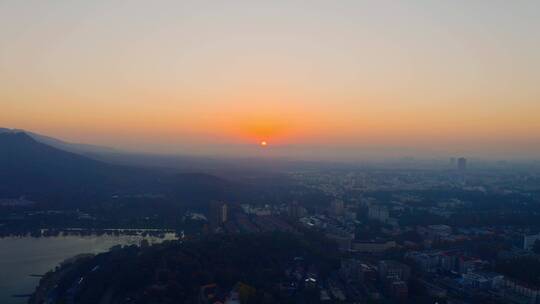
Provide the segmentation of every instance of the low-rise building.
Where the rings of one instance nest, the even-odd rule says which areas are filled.
[[[536,304],[540,302],[540,289],[537,287],[529,286],[508,278],[504,278],[500,294],[501,293],[505,301],[510,303],[529,304]]]
[[[529,235],[524,235],[523,238],[523,249],[531,251],[533,248],[536,241],[540,241],[540,232],[539,234]]]
[[[379,274],[379,278],[384,281],[391,279],[395,281],[398,280],[404,281],[408,281],[410,274],[410,268],[408,265],[392,260],[383,260],[379,261],[378,268]]]
[[[376,254],[377,253],[381,253],[392,248],[396,247],[396,242],[394,241],[385,241],[370,240],[368,241],[353,241],[351,250],[356,252]]]

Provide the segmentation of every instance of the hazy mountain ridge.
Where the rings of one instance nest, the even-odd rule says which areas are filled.
[[[82,155],[62,150],[38,141],[25,132],[14,130],[7,130],[3,129],[0,133],[0,197],[14,197],[24,195],[32,196],[47,200],[64,200],[68,199],[93,200],[107,198],[114,194],[163,193],[174,199],[200,201],[200,195],[204,194],[204,199],[218,199],[223,195],[226,182],[214,176],[196,173],[167,173],[157,170],[112,164],[93,159]]]
[[[81,154],[98,153],[111,153],[117,151],[116,149],[108,147],[96,145],[69,142],[48,136],[24,130],[18,129],[0,128],[0,134],[5,133],[24,133],[28,135],[37,141],[54,147],[63,150],[70,152]]]
[[[0,135],[0,178],[1,182],[0,193],[14,194],[31,194],[51,192],[95,191],[102,190],[107,183],[117,177],[120,171],[114,166],[87,158],[71,152],[61,150],[39,142],[26,133],[22,132],[5,132]]]

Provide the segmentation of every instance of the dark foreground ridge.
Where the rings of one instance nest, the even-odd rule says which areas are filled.
[[[339,266],[338,253],[328,241],[314,234],[300,235],[280,233],[245,235],[210,235],[198,240],[180,241],[173,241],[151,246],[132,246],[114,249],[106,253],[95,255],[84,255],[66,262],[54,271],[49,273],[42,279],[38,288],[28,303],[212,303],[239,300],[232,303],[313,303],[319,299],[319,293],[316,287],[317,281],[325,278]]]

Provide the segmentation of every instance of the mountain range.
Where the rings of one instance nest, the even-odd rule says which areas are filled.
[[[231,186],[227,181],[211,175],[198,173],[182,173],[175,171],[167,171],[158,169],[114,164],[91,158],[82,154],[105,150],[105,148],[86,145],[72,144],[49,137],[21,130],[5,129],[0,129],[0,198],[9,198],[23,196],[29,197],[36,200],[78,203],[103,199],[116,195],[141,195],[150,193],[164,195],[172,199],[182,201],[200,201],[226,198],[226,193]]]
[[[0,134],[5,133],[24,133],[37,141],[56,148],[70,152],[81,154],[104,153],[113,153],[118,151],[113,148],[103,146],[86,144],[80,143],[73,143],[64,141],[59,139],[44,135],[20,129],[16,129],[0,128]]]

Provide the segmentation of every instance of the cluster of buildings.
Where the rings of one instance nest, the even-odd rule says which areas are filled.
[[[407,300],[409,297],[409,288],[411,276],[411,267],[405,264],[395,260],[380,260],[377,262],[359,258],[346,258],[341,260],[341,264],[338,275],[339,281],[335,278],[332,280],[336,283],[328,285],[338,288],[342,296],[341,300],[350,303],[364,303],[368,300],[375,301],[379,301],[383,299],[390,299],[397,303]]]
[[[378,271],[380,279],[384,287],[384,291],[392,298],[399,300],[403,300],[407,299],[408,295],[408,283],[410,276],[411,272],[411,268],[407,265],[396,261],[390,260],[383,260],[378,262]]]
[[[487,262],[477,258],[465,255],[461,250],[434,250],[430,251],[415,251],[407,252],[405,256],[408,259],[414,262],[415,264],[421,271],[429,273],[440,272],[452,272],[458,274],[464,274],[482,268]]]
[[[224,202],[211,202],[208,214],[208,227],[211,232],[229,233],[233,234],[238,233],[252,233],[278,231],[295,233],[295,229],[283,218],[269,209],[252,207],[248,205],[241,206],[240,208],[231,206]]]
[[[201,286],[200,288],[198,302],[200,304],[241,304],[241,293],[251,292],[255,292],[251,286],[239,282],[234,285],[232,289],[228,290],[214,283]]]
[[[533,249],[540,236],[515,226],[489,225],[456,225],[454,215],[466,214],[468,210],[474,210],[474,203],[459,195],[441,198],[425,198],[419,190],[442,188],[487,193],[498,187],[496,183],[505,183],[505,177],[494,179],[486,177],[491,182],[481,186],[464,186],[456,183],[452,178],[437,173],[405,171],[388,174],[382,171],[349,173],[333,172],[296,176],[304,186],[315,188],[333,197],[328,204],[316,207],[295,202],[279,207],[264,206],[260,207],[242,206],[243,215],[236,215],[222,225],[227,232],[231,221],[238,226],[250,226],[253,231],[288,230],[279,224],[282,218],[295,219],[304,226],[321,232],[328,238],[334,241],[347,258],[343,259],[338,273],[326,282],[317,284],[321,289],[321,300],[356,301],[360,303],[367,298],[375,300],[385,298],[401,301],[410,297],[411,282],[422,285],[428,294],[434,297],[463,301],[455,303],[476,303],[472,299],[476,295],[493,302],[524,304],[540,304],[539,290],[493,271],[495,263],[484,255],[476,256],[466,244],[472,244],[476,241],[493,240],[513,247],[499,250],[506,259],[534,255]],[[454,159],[453,166],[459,171],[467,170],[467,175],[472,174],[467,168],[467,159]],[[368,197],[364,192],[394,190],[382,199]],[[411,224],[407,221],[415,216],[438,220]],[[349,197],[347,193],[361,193],[355,197]],[[460,248],[442,250],[437,248]],[[413,270],[416,274],[411,278]]]
[[[534,304],[540,303],[540,288],[516,280],[505,276],[503,274],[491,271],[486,271],[488,262],[478,258],[466,255],[460,250],[433,250],[429,251],[416,251],[408,252],[405,256],[417,270],[421,271],[421,281],[428,290],[444,291],[444,295],[456,295],[462,298],[481,298],[488,302],[493,303]]]

